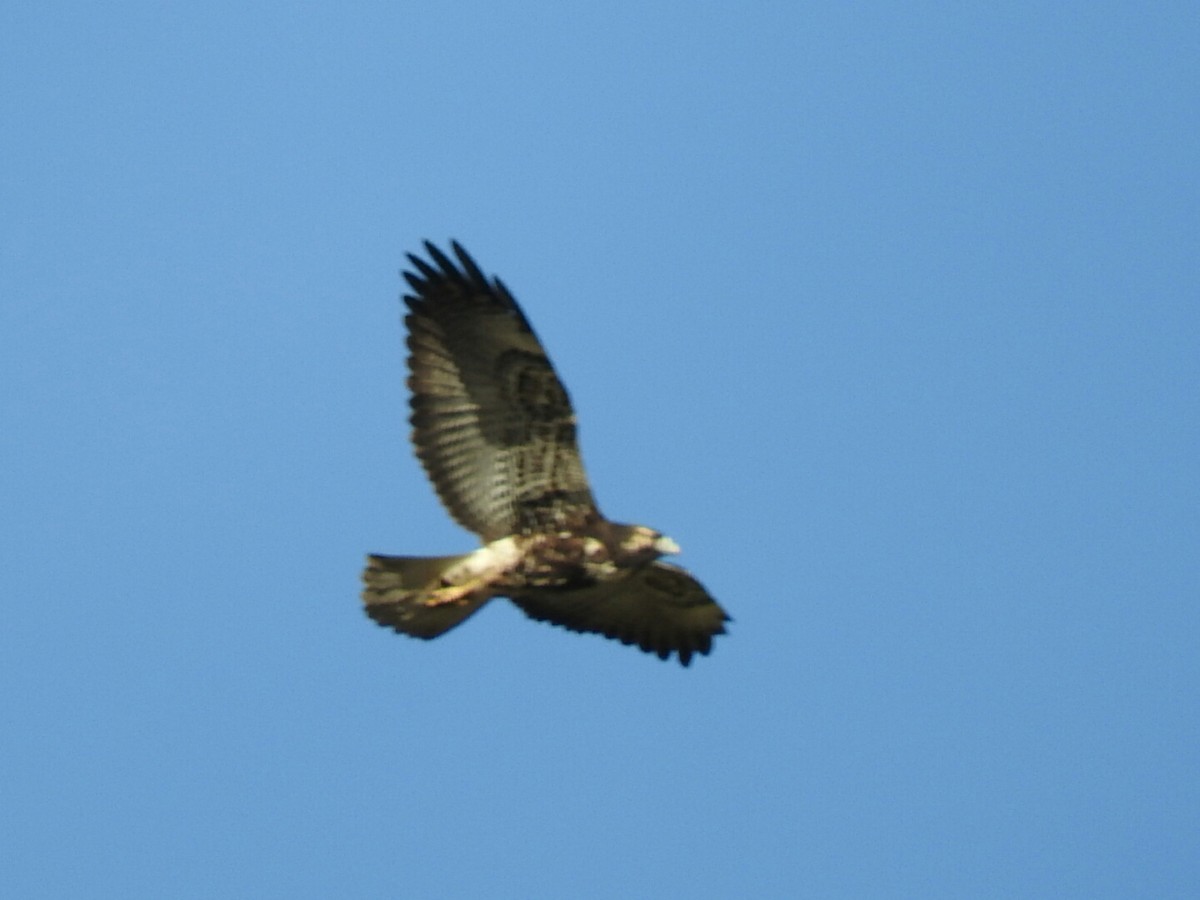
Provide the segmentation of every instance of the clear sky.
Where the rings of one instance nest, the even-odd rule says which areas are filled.
[[[0,644],[0,880],[11,897],[1200,897],[1200,23],[1194,3],[218,3],[10,3],[0,17]],[[423,239],[457,239],[516,292],[573,395],[592,486],[609,516],[659,527],[685,548],[681,559],[735,617],[728,636],[686,670],[618,644],[533,623],[502,600],[432,644],[397,636],[368,621],[357,597],[365,553],[461,553],[475,544],[442,510],[408,447],[398,272]]]

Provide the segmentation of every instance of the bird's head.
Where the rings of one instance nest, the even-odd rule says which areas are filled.
[[[680,553],[680,547],[672,539],[653,529],[639,525],[618,526],[618,539],[617,543],[619,555],[626,565],[634,565],[649,562],[661,556]]]

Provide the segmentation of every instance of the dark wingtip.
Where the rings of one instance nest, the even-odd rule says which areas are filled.
[[[406,255],[410,263],[417,271],[419,275],[409,272],[404,273],[406,280],[415,287],[414,279],[420,283],[421,288],[431,280],[439,277],[439,273],[423,259],[411,253]]]
[[[430,241],[425,241],[425,247],[430,257],[437,265],[441,270],[443,276],[455,279],[461,278],[461,274],[453,261]]]
[[[430,282],[446,279],[458,282],[470,282],[484,290],[492,290],[487,277],[458,240],[450,239],[449,245],[453,254],[457,258],[457,262],[430,240],[426,239],[422,243],[430,262],[414,254],[405,254],[416,272],[403,272],[406,281],[416,290],[421,291],[428,288]]]
[[[468,279],[483,287],[488,289],[488,279],[467,251],[456,240],[451,240],[450,245],[452,250],[457,257]]]

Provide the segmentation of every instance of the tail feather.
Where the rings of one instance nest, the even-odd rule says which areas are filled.
[[[466,559],[470,554],[445,557],[395,557],[370,555],[363,574],[364,588],[362,595],[367,614],[380,625],[390,627],[398,632],[425,639],[434,638],[455,627],[475,612],[492,596],[484,590],[474,592],[452,602],[438,602],[434,592],[443,585],[442,576],[446,570]]]

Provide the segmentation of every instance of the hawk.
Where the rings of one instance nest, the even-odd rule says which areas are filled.
[[[483,546],[466,554],[442,557],[367,556],[362,597],[368,615],[378,623],[410,636],[431,640],[458,625],[494,597],[506,596],[530,617],[577,631],[597,633],[667,659],[674,653],[685,667],[695,654],[707,654],[729,617],[686,570],[658,559],[680,549],[670,538],[646,526],[615,523],[601,515],[588,483],[577,444],[575,415],[566,391],[525,315],[499,278],[489,279],[457,242],[450,243],[457,262],[426,241],[429,262],[409,254],[413,271],[403,273],[412,293],[405,296],[412,438],[418,457],[444,506],[458,523],[480,536]]]

